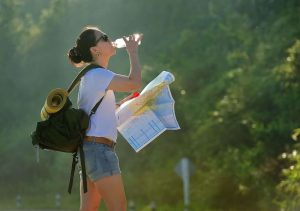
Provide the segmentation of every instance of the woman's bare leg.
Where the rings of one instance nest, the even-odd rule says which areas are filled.
[[[87,193],[83,193],[83,189],[82,180],[80,182],[80,211],[98,211],[98,209],[100,205],[101,200],[101,196],[98,191],[94,183],[87,178],[87,188],[88,192]]]
[[[125,193],[122,179],[121,174],[117,174],[117,175],[108,176],[96,181],[95,184],[104,201],[108,211],[126,211],[127,205]]]

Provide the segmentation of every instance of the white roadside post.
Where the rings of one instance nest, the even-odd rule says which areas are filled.
[[[58,193],[56,193],[55,198],[55,205],[57,208],[61,207],[61,195]]]
[[[135,204],[133,200],[129,200],[128,207],[129,207],[129,211],[135,211]]]
[[[16,197],[16,207],[19,208],[21,207],[21,204],[22,198],[20,194],[19,193]]]
[[[184,201],[184,207],[185,207],[184,211],[188,211],[189,201],[190,203],[189,196],[189,185],[190,179],[189,181],[190,176],[194,173],[195,169],[195,166],[190,162],[188,158],[182,158],[175,168],[175,173],[176,171],[177,175],[181,177],[183,181],[183,185]]]

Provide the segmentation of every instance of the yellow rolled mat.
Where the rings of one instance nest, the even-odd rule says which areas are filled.
[[[48,119],[49,115],[50,114],[55,113],[61,110],[64,106],[66,102],[68,97],[68,93],[66,90],[59,88],[52,90],[48,95],[46,99],[45,103],[41,111],[41,119],[44,120]]]

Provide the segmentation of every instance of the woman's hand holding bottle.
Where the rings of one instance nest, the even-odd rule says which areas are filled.
[[[141,43],[142,37],[143,39],[143,34],[135,34],[127,36],[123,36],[123,38],[120,38],[114,41],[113,43],[116,48],[122,48],[126,47],[127,51],[131,52],[136,50],[138,49],[138,45],[142,44]]]

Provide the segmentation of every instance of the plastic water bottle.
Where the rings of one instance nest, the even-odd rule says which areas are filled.
[[[120,39],[116,39],[113,43],[113,45],[117,48],[122,48],[126,47],[126,44],[124,40],[122,39],[124,38],[118,38]],[[136,40],[142,35],[140,34],[134,34],[135,41]],[[141,43],[141,41],[139,41],[138,44],[139,46]]]

